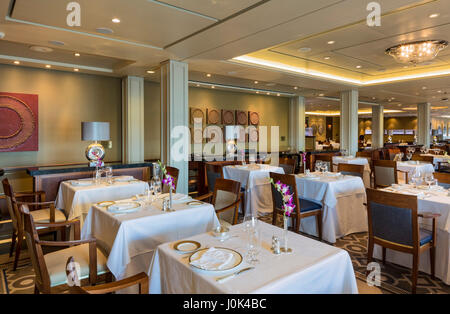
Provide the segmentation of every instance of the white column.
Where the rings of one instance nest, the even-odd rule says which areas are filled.
[[[430,143],[430,103],[422,103],[417,105],[417,122],[417,140],[419,145],[424,145],[428,147],[429,147]]]
[[[372,106],[372,148],[382,148],[384,145],[384,107],[383,105],[379,105],[377,106]]]
[[[351,155],[355,155],[358,150],[358,90],[348,90],[350,91],[341,92],[341,103],[340,126],[340,145],[341,149],[345,149]]]
[[[301,96],[296,96],[291,98],[290,97],[289,112],[289,140],[290,146],[293,150],[298,151],[305,151],[305,98]]]
[[[188,64],[172,60],[167,60],[161,64],[161,160],[164,164],[178,168],[180,170],[178,179],[177,192],[181,193],[188,194],[189,141],[190,137],[188,125],[189,110],[188,103]]]
[[[129,76],[122,79],[122,158],[123,163],[135,163],[144,162],[144,78],[140,77]]]

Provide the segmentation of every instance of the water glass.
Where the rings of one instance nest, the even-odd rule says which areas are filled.
[[[105,170],[106,177],[107,183],[108,184],[110,185],[113,184],[113,172],[112,167],[106,167]]]
[[[431,174],[426,174],[425,179],[425,183],[427,183],[428,187],[428,189],[431,189],[431,184],[435,183],[434,182],[434,176]]]
[[[321,171],[322,163],[321,161],[316,161],[315,166],[315,172],[319,172]]]
[[[153,180],[154,188],[154,194],[157,198],[162,192],[162,183],[160,177],[156,175],[157,176],[154,176],[152,180]]]
[[[259,262],[258,257],[261,247],[261,240],[259,224],[257,219],[253,219],[255,220],[250,220],[250,223],[248,224],[248,228],[246,232],[247,234],[247,253],[246,258],[248,263],[253,264],[253,265],[258,263]]]
[[[410,161],[412,157],[412,154],[409,150],[406,156],[408,160],[409,161]]]

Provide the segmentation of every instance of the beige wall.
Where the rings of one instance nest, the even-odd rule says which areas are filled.
[[[0,91],[4,92],[38,94],[39,98],[39,151],[21,152],[0,152],[0,167],[38,165],[58,163],[87,162],[84,152],[88,142],[81,141],[81,121],[103,121],[110,122],[110,131],[112,143],[112,149],[106,149],[106,161],[121,161],[121,80],[117,78],[89,75],[50,70],[45,70],[14,66],[0,65]]]
[[[160,159],[160,130],[161,126],[160,121],[161,117],[160,116],[160,84],[147,81],[144,82],[144,125],[144,160],[155,159]]]
[[[206,108],[217,109],[252,111],[258,112],[260,117],[260,126],[268,126],[268,150],[270,150],[271,141],[270,140],[270,126],[279,126],[279,141],[281,150],[286,149],[289,144],[288,134],[289,132],[289,99],[284,97],[268,96],[236,92],[206,89],[207,88],[189,88],[189,106],[201,109],[206,113]],[[284,135],[284,141],[280,140]]]

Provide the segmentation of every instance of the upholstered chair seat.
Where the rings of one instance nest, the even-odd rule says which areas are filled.
[[[322,205],[319,203],[312,201],[300,198],[299,197],[300,207],[300,212],[302,213],[311,211],[315,210],[319,210],[322,209]]]
[[[80,281],[89,277],[89,244],[83,244],[81,245],[71,247],[44,255],[45,261],[50,278],[51,287],[62,285],[67,283],[67,278],[65,266],[65,262],[69,257],[73,256],[80,265]],[[106,264],[107,260],[106,256],[97,248],[97,273],[99,276],[108,272]]]

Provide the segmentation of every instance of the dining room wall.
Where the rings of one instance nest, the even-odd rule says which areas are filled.
[[[288,137],[289,127],[289,99],[284,97],[261,95],[257,95],[246,93],[207,89],[205,88],[189,87],[189,107],[202,109],[205,114],[207,109],[216,109],[220,111],[222,109],[231,110],[254,111],[259,113],[260,119],[260,126],[268,126],[268,148],[270,151],[270,126],[279,126],[280,150],[287,149],[289,141]],[[144,86],[144,95],[145,126],[144,130],[145,150],[145,160],[160,159],[160,84],[152,81],[145,81]]]

